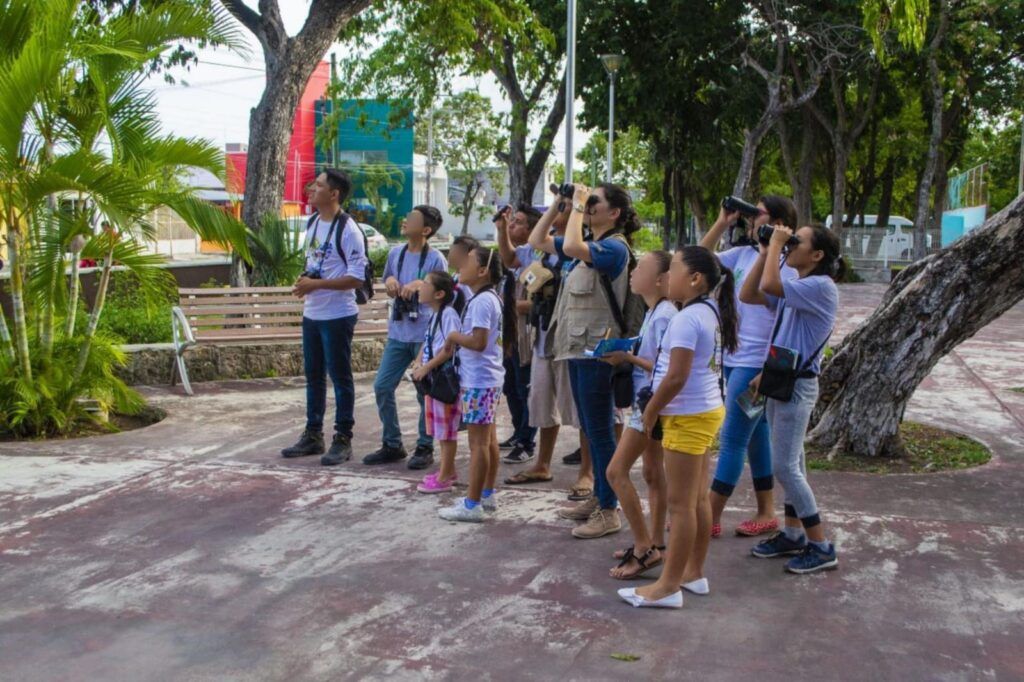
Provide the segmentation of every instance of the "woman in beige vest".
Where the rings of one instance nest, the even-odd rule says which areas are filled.
[[[572,531],[576,538],[594,538],[616,532],[622,527],[617,512],[617,498],[606,477],[606,470],[615,449],[612,366],[587,356],[584,351],[595,347],[599,341],[610,336],[619,337],[619,328],[601,279],[607,277],[620,310],[624,307],[628,290],[629,266],[632,257],[628,237],[640,227],[629,193],[619,186],[605,183],[591,190],[577,184],[572,195],[573,210],[563,239],[533,232],[530,241],[532,246],[548,253],[561,255],[569,259],[547,339],[556,361],[567,360],[572,391],[582,430],[589,442],[595,481],[595,496],[562,513],[563,517],[587,522]],[[584,236],[584,223],[590,228],[590,234]]]

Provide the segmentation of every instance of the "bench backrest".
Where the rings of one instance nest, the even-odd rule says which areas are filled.
[[[303,302],[291,294],[291,287],[237,287],[233,288],[191,288],[179,289],[180,300],[179,307],[186,318],[197,342],[228,342],[233,341],[294,339],[301,338]],[[383,336],[387,333],[388,299],[381,284],[374,298],[360,308],[356,332],[357,336]]]

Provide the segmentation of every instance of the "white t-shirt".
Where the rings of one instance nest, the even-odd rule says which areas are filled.
[[[361,280],[365,277],[366,257],[362,233],[350,216],[346,225],[339,224],[335,229],[343,229],[339,243],[347,257],[347,266],[336,251],[336,234],[328,235],[331,223],[318,218],[307,232],[306,241],[306,272],[319,272],[322,279],[335,279],[350,275]],[[358,310],[354,290],[340,290],[318,289],[304,296],[303,316],[312,320],[329,320],[358,315]]]
[[[512,271],[514,276],[517,281],[524,270],[531,265],[535,257],[535,249],[528,244],[524,244],[513,248],[520,265]]]
[[[433,357],[437,357],[443,349],[447,338],[450,333],[460,331],[460,322],[459,315],[452,306],[448,305],[441,312],[440,323],[439,327],[435,327],[438,313],[435,312],[431,314],[427,328],[422,351],[421,364],[426,364]],[[428,344],[430,348],[431,357],[428,357]]]
[[[467,306],[461,324],[461,332],[470,336],[475,328],[483,328],[488,330],[487,344],[483,351],[478,352],[463,348],[458,348],[460,388],[490,388],[501,387],[504,382],[502,331],[502,307],[496,291],[491,289],[485,292],[478,293]]]
[[[774,311],[763,305],[742,303],[738,298],[744,280],[758,258],[758,251],[750,246],[738,246],[718,254],[720,261],[734,272],[736,301],[738,320],[738,349],[733,353],[725,352],[724,366],[760,368],[764,363],[775,318]],[[798,273],[789,266],[782,266],[781,274],[783,281],[798,278]]]
[[[695,302],[674,315],[670,322],[655,368],[654,391],[658,388],[668,369],[672,350],[678,348],[693,350],[694,356],[690,373],[682,389],[661,412],[662,415],[671,416],[699,414],[715,409],[723,404],[719,384],[719,362],[718,321],[714,310],[708,304]]]
[[[668,327],[670,322],[678,311],[671,301],[663,300],[653,309],[647,311],[639,333],[641,338],[640,345],[636,355],[652,362],[656,361],[659,346]],[[641,389],[651,384],[651,374],[634,364],[633,373],[634,393],[638,393]]]

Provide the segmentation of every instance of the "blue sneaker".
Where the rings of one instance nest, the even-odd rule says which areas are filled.
[[[802,553],[787,562],[785,569],[791,573],[802,574],[812,573],[821,570],[834,570],[838,565],[838,559],[834,544],[830,543],[827,552],[823,551],[811,543],[807,543],[806,547]]]
[[[802,535],[799,541],[790,540],[783,532],[778,532],[767,540],[760,543],[751,549],[751,554],[758,558],[770,558],[789,555],[799,554],[805,551],[807,544],[806,537]]]

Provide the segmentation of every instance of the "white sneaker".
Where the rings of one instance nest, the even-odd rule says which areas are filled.
[[[649,601],[636,593],[636,588],[623,588],[618,590],[618,595],[625,601],[635,607],[668,608],[681,608],[683,605],[683,598],[681,590],[656,601]]]
[[[484,517],[482,506],[478,505],[472,509],[467,508],[465,504],[465,498],[459,498],[452,506],[444,508],[438,510],[439,517],[444,520],[454,522],[473,522],[478,523],[483,521]]]
[[[481,506],[486,513],[496,513],[498,508],[496,493],[493,493],[488,497],[481,499]]]
[[[697,595],[707,595],[710,593],[709,584],[707,578],[699,578],[701,579],[682,584],[682,589]]]

